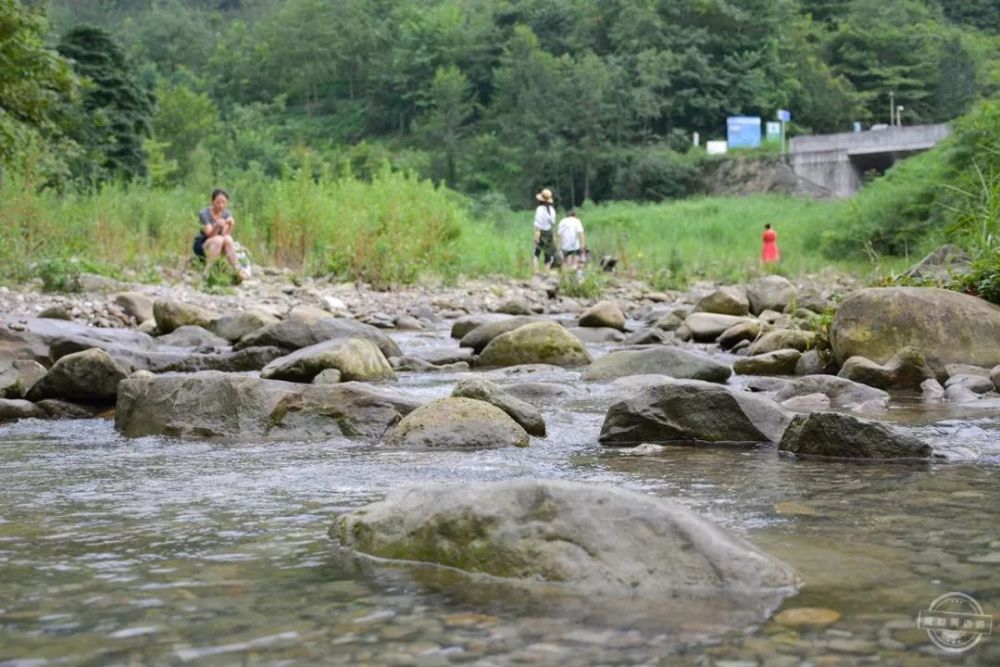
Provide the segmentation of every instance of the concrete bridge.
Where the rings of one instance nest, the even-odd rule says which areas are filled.
[[[950,128],[945,124],[895,127],[859,132],[796,137],[789,140],[789,155],[791,167],[803,186],[817,195],[838,198],[850,197],[862,187],[864,173],[871,171],[883,173],[898,160],[931,148],[950,134]]]

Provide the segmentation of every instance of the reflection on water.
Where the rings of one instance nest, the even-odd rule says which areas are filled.
[[[659,457],[636,457],[602,449],[595,443],[604,411],[618,388],[580,383],[573,372],[543,370],[499,377],[500,382],[558,382],[571,384],[572,393],[542,406],[552,435],[521,451],[395,453],[352,441],[258,444],[119,438],[108,421],[26,422],[0,427],[0,665],[89,664],[627,664],[816,665],[865,664],[938,665],[945,658],[914,625],[915,616],[940,594],[954,590],[969,593],[988,610],[1000,610],[1000,530],[993,515],[1000,504],[1000,420],[983,414],[915,418],[913,406],[890,414],[958,463],[931,465],[863,465],[787,460],[770,448],[751,450],[669,448]],[[604,482],[673,498],[736,531],[798,569],[806,585],[783,608],[822,607],[842,614],[831,626],[721,627],[713,605],[612,610],[571,598],[539,600],[465,577],[349,558],[326,535],[334,516],[411,482],[496,480],[527,476]],[[401,386],[427,399],[447,394],[458,375],[427,375],[401,378]],[[948,660],[948,664],[1000,664],[1000,642],[988,638],[968,653]]]

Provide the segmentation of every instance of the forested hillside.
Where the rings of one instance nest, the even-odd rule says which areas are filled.
[[[727,115],[748,114],[771,118],[779,107],[793,110],[793,132],[828,132],[887,120],[890,91],[904,108],[904,123],[951,120],[1000,86],[996,55],[1000,22],[1000,4],[989,0],[425,0],[398,2],[382,0],[52,0],[45,20],[43,4],[0,0],[0,26],[13,37],[1,47],[18,67],[0,73],[0,130],[7,138],[0,159],[6,168],[32,165],[38,177],[62,186],[89,186],[115,179],[146,179],[155,187],[180,183],[199,173],[230,174],[249,170],[269,177],[299,167],[365,176],[385,160],[470,194],[520,205],[542,184],[555,186],[563,200],[660,199],[687,193],[695,159],[688,151],[693,131],[705,138],[723,137]]]

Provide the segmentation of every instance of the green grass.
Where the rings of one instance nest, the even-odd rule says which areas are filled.
[[[691,278],[704,277],[737,282],[764,273],[759,261],[764,224],[769,222],[778,233],[778,243],[782,259],[779,265],[769,269],[790,276],[814,273],[829,269],[865,276],[895,271],[906,265],[910,258],[886,258],[855,253],[845,258],[831,260],[820,250],[824,233],[836,227],[850,203],[841,201],[821,201],[772,195],[759,195],[750,197],[702,198],[647,205],[620,202],[579,207],[577,213],[584,223],[589,248],[597,259],[604,255],[617,257],[621,271],[660,281],[666,287],[681,287]],[[521,266],[530,260],[532,218],[531,211],[513,215],[500,227],[505,257],[511,254],[519,255]]]
[[[381,286],[437,279],[455,284],[462,276],[529,275],[532,249],[532,211],[513,212],[488,219],[474,215],[468,201],[460,195],[417,178],[386,170],[369,182],[350,178],[327,179],[301,175],[278,180],[249,176],[228,184],[237,221],[236,236],[258,263],[290,267],[306,273],[356,278]],[[764,195],[742,198],[706,198],[646,205],[619,202],[578,208],[594,256],[615,255],[623,273],[649,279],[660,287],[683,287],[691,278],[704,277],[736,282],[762,273],[758,260],[764,223],[771,223],[778,232],[782,261],[776,270],[787,275],[814,273],[829,268],[865,276],[899,268],[906,260],[880,264],[860,255],[830,261],[821,251],[823,235],[835,227],[849,204]],[[129,269],[146,278],[152,266],[186,267],[190,258],[196,211],[206,203],[208,187],[182,187],[166,190],[135,186],[113,186],[91,194],[40,193],[10,179],[0,190],[0,280],[11,282],[39,276],[57,284],[65,265],[116,276]]]

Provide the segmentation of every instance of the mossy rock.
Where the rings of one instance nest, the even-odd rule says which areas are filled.
[[[538,322],[528,324],[498,336],[491,341],[482,352],[476,365],[491,367],[502,367],[529,364],[547,364],[567,367],[585,365],[591,363],[591,357],[582,342],[563,327],[553,322]]]
[[[450,397],[434,401],[415,410],[404,418],[389,434],[386,440],[387,446],[414,449],[457,449],[461,450],[497,448],[510,446],[525,447],[529,445],[529,437],[526,431],[503,410],[485,401],[461,397]]]

